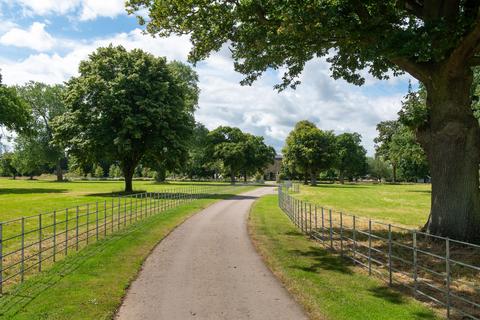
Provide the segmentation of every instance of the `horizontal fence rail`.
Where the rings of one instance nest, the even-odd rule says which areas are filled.
[[[446,317],[450,319],[473,319],[480,320],[480,246],[451,239],[432,235],[416,230],[377,221],[318,206],[295,198],[281,185],[278,189],[278,199],[280,207],[300,230],[326,247],[337,252],[343,257],[350,259],[353,263],[366,269],[370,275],[376,275],[391,286],[410,291],[416,298],[445,310]]]
[[[41,214],[0,222],[0,296],[7,287],[24,281],[27,276],[39,272],[44,268],[67,256],[69,253],[78,251],[83,247],[118,231],[136,222],[194,200],[208,197],[213,194],[224,194],[233,190],[234,186],[193,186],[174,188],[158,192],[149,192],[134,194],[126,196],[113,196],[107,200],[89,203]]]

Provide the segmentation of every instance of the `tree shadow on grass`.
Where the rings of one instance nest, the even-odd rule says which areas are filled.
[[[65,193],[69,191],[70,190],[64,189],[60,189],[40,188],[0,188],[0,195],[11,194],[33,194],[54,193]]]
[[[333,189],[331,188],[340,189],[350,189],[348,188],[355,189],[365,188],[369,187],[369,186],[358,184],[343,184],[345,185],[337,184],[318,184],[315,186],[309,186],[312,188],[318,188]]]
[[[308,250],[290,250],[289,254],[300,257],[304,258],[308,258],[314,260],[307,266],[298,266],[296,265],[291,268],[298,269],[304,271],[313,273],[317,273],[322,270],[334,271],[339,272],[345,274],[353,274],[353,272],[350,268],[350,264],[345,260],[338,256],[332,254],[323,248],[311,246]]]

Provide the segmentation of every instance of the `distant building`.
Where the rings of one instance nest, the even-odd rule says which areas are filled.
[[[276,181],[278,178],[280,171],[283,158],[283,156],[281,155],[276,155],[274,161],[274,163],[269,165],[265,170],[264,173],[264,180]]]

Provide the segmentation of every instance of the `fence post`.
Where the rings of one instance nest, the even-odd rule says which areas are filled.
[[[312,207],[310,203],[309,205],[309,232],[311,238],[312,235]]]
[[[140,196],[140,220],[144,219],[143,218],[143,193],[141,193]]]
[[[98,205],[98,200],[96,203],[96,241],[98,241],[99,237],[99,222]]]
[[[450,291],[451,291],[450,287],[451,281],[450,252],[450,242],[449,238],[446,238],[446,253],[445,257],[446,265],[446,292],[447,298],[446,296],[447,312],[447,319],[450,319],[451,308],[451,304]]]
[[[127,214],[127,207],[126,202],[127,204],[127,200],[126,198],[122,199],[124,200],[124,227],[126,226]]]
[[[353,258],[354,264],[356,261],[356,244],[357,246],[356,239],[356,217],[355,215],[351,218],[353,219],[352,223],[353,227]]]
[[[56,262],[56,219],[56,211],[54,211],[53,214],[53,221],[54,219],[53,226],[53,262]]]
[[[3,295],[3,223],[0,223],[0,296]]]
[[[65,242],[64,255],[67,256],[68,252],[68,224],[69,220],[68,215],[69,217],[69,211],[67,207],[65,210],[66,219],[65,217]]]
[[[392,241],[391,224],[389,224],[388,227],[388,258],[389,276],[389,284],[391,287],[393,282],[392,275]]]
[[[104,237],[106,237],[107,233],[107,206],[106,202],[108,201],[104,200]]]
[[[129,199],[130,197],[130,207],[129,210],[130,208],[129,212],[130,210],[129,218],[130,224],[132,224],[133,214],[133,199],[130,195]]]
[[[25,242],[25,219],[26,218],[22,217],[21,222],[21,263],[21,282],[25,281],[24,280],[24,260]]]
[[[121,198],[119,194],[118,199],[117,222],[117,230],[120,230],[121,216]]]
[[[111,220],[110,218],[111,222],[111,233],[113,233],[114,229],[114,199],[112,194],[111,205]]]
[[[39,242],[38,253],[38,262],[39,266],[38,267],[38,271],[41,272],[42,268],[42,214],[39,214],[38,226],[39,234],[39,239],[38,244]]]
[[[89,218],[90,212],[89,204],[87,204],[86,207],[86,243],[88,246],[89,242],[89,231],[90,233],[89,226],[89,222],[90,216]]]
[[[76,251],[80,250],[79,249],[79,206],[76,206]]]
[[[322,224],[322,241],[324,244],[325,240],[325,230],[324,226],[325,228],[324,219],[324,209],[325,208],[321,207],[321,214],[322,222],[321,220]]]
[[[417,288],[418,284],[417,279],[417,235],[416,230],[413,230],[412,236],[413,240],[413,263],[414,271],[413,269],[414,291],[414,295],[416,298],[417,294]]]
[[[369,218],[368,241],[368,270],[370,276],[372,271],[371,266],[371,221]]]
[[[315,227],[315,232],[318,232],[317,219],[317,206],[315,203],[314,207],[314,211]]]
[[[343,214],[344,213],[340,212],[340,255],[343,256]]]
[[[333,233],[332,216],[332,209],[329,209],[329,223],[330,239],[330,246],[332,250],[333,248]]]

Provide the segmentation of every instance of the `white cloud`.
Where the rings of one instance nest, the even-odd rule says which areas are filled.
[[[12,28],[0,37],[0,43],[4,45],[10,46],[23,47],[29,48],[41,52],[51,50],[55,44],[55,40],[49,33],[45,31],[45,24],[37,22],[34,22],[27,30],[18,28],[16,27]]]
[[[91,20],[96,18],[99,16],[108,17],[112,18],[125,12],[125,0],[83,0],[82,9],[80,17],[80,20]]]
[[[77,15],[79,19],[83,21],[96,19],[98,17],[108,17],[112,18],[122,14],[126,14],[124,0],[19,0],[16,2],[12,2],[12,0],[0,0],[0,1],[11,5],[13,3],[20,5],[24,12],[24,14],[32,16],[34,15],[41,16],[52,14],[61,14],[59,15],[72,14]]]
[[[44,15],[53,13],[60,14],[64,14],[70,12],[76,8],[81,2],[81,0],[19,0],[18,4],[22,6],[28,13],[32,13],[38,15]]]
[[[278,94],[272,87],[281,77],[280,71],[269,71],[265,76],[250,87],[243,87],[238,84],[243,77],[234,71],[228,50],[225,48],[197,66],[201,86],[200,107],[196,115],[196,119],[211,129],[221,125],[237,126],[246,131],[259,135],[263,135],[268,143],[274,146],[280,151],[284,140],[297,121],[307,119],[316,123],[321,129],[333,130],[337,133],[359,131],[369,153],[373,154],[373,139],[376,135],[375,126],[379,121],[395,118],[400,106],[402,95],[385,92],[368,93],[369,89],[378,87],[380,81],[371,78],[365,88],[358,88],[341,81],[334,81],[329,75],[328,64],[323,60],[317,60],[307,63],[305,70],[301,77],[302,84],[296,91],[288,90]],[[136,29],[128,33],[120,33],[110,37],[77,42],[57,40],[57,45],[69,50],[65,55],[51,54],[34,54],[21,61],[0,61],[5,84],[20,84],[30,80],[42,81],[49,83],[59,83],[77,74],[78,63],[99,46],[105,46],[111,43],[124,46],[128,49],[140,48],[159,56],[165,56],[170,60],[185,60],[191,45],[186,37],[153,38]],[[405,79],[394,79],[382,83],[387,87]]]

